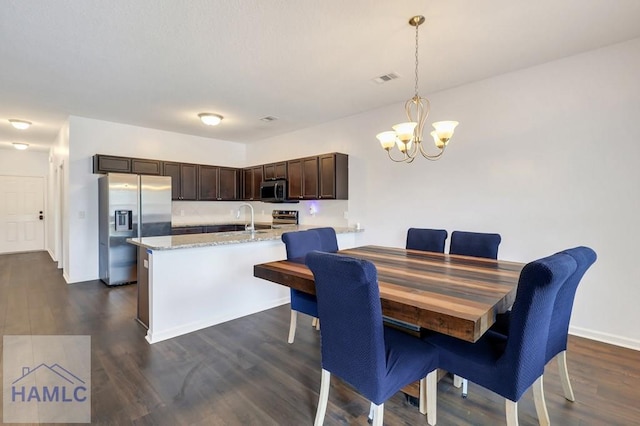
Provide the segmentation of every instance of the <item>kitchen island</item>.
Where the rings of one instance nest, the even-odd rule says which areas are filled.
[[[319,226],[288,225],[274,229],[251,232],[246,231],[131,238],[126,241],[138,247],[138,319],[148,328],[146,339],[149,343],[154,343],[278,306],[289,303],[289,288],[275,284],[267,284],[253,276],[253,265],[286,258],[285,246],[281,241],[281,233],[315,228]],[[359,244],[361,229],[335,227],[340,248],[351,248]],[[283,339],[286,339],[287,330],[283,330]]]

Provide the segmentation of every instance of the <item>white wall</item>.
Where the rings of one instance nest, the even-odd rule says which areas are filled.
[[[49,157],[47,152],[28,150],[21,151],[12,149],[0,149],[0,175],[13,176],[47,177],[48,169],[48,159]]]
[[[403,120],[403,105],[399,104],[252,144],[247,151],[247,163],[264,162],[296,157],[332,151],[349,153],[350,173],[349,222],[362,222],[367,231],[362,235],[368,243],[404,246],[407,227],[414,226],[501,233],[500,258],[526,262],[575,245],[590,245],[598,254],[598,261],[586,275],[578,292],[572,320],[572,332],[605,341],[640,349],[639,309],[640,291],[637,242],[640,237],[639,207],[640,155],[640,38],[632,41],[430,95],[432,114],[429,121],[456,119],[460,124],[443,158],[436,163],[419,158],[411,165],[391,163],[374,135]]]
[[[65,246],[69,248],[68,256],[65,256],[65,276],[69,283],[98,279],[98,190],[97,181],[100,175],[92,174],[92,156],[96,153],[164,160],[234,166],[244,164],[246,145],[231,142],[180,134],[152,129],[72,116],[69,119],[69,179],[66,188],[68,212],[68,226],[65,226]]]

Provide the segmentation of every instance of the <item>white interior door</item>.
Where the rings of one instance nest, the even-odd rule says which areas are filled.
[[[44,250],[44,178],[38,177],[0,176],[0,253]]]

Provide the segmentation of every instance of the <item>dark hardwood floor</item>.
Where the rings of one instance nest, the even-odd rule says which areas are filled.
[[[98,281],[67,285],[47,253],[0,255],[0,329],[3,335],[30,334],[34,335],[67,334],[92,335],[92,424],[179,425],[311,425],[314,419],[320,383],[319,333],[312,329],[310,318],[299,318],[295,344],[286,344],[290,308],[283,306],[153,345],[144,340],[145,331],[136,321],[136,285],[108,288]],[[568,364],[577,402],[571,403],[563,398],[555,361],[548,365],[545,375],[545,392],[552,425],[640,425],[640,358],[638,352],[578,338],[571,337]],[[501,397],[470,383],[468,399],[462,399],[449,378],[444,378],[438,385],[438,425],[504,425],[504,403]],[[333,378],[325,425],[366,425],[369,403],[347,385]],[[397,394],[385,404],[385,425],[426,425],[426,418],[406,403],[402,394]],[[520,425],[537,425],[532,393],[528,390],[519,404]]]

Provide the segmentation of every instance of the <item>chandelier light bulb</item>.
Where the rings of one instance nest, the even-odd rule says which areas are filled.
[[[434,122],[432,125],[435,129],[436,132],[441,139],[447,139],[447,140],[451,138],[454,132],[455,127],[459,124],[457,121],[441,121],[439,122]]]
[[[387,131],[376,134],[376,138],[380,141],[382,148],[388,150],[392,148],[393,148],[396,143],[396,133],[393,131]]]
[[[392,127],[396,134],[397,138],[401,141],[406,143],[412,140],[414,136],[414,132],[417,125],[417,122],[406,122],[404,123],[400,123],[393,126]]]

